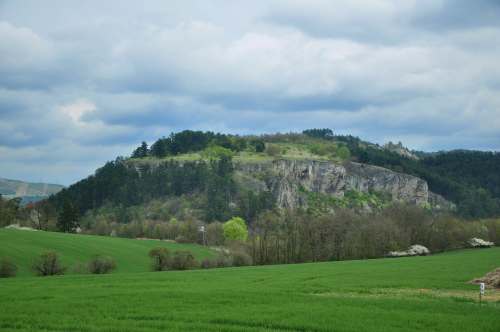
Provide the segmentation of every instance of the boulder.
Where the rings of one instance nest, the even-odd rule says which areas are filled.
[[[417,256],[423,256],[428,255],[430,254],[430,250],[424,246],[420,245],[416,244],[418,245],[413,245],[409,247],[406,251],[393,251],[389,252],[387,256],[390,257],[396,257]]]
[[[472,248],[486,248],[493,247],[495,244],[493,242],[482,240],[484,239],[476,238],[472,238],[468,241],[468,245]]]

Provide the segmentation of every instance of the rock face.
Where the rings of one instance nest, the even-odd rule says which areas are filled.
[[[412,245],[405,251],[395,251],[389,252],[387,256],[390,257],[397,257],[416,256],[423,256],[428,255],[430,254],[430,250],[424,246],[420,245]]]
[[[305,204],[299,191],[303,190],[331,195],[335,197],[343,197],[348,190],[355,190],[361,192],[368,192],[373,191],[391,194],[393,200],[398,200],[422,206],[429,203],[429,192],[427,182],[421,179],[407,174],[398,173],[381,167],[351,162],[342,164],[326,161],[304,160],[275,160],[261,163],[236,163],[235,168],[240,178],[246,178],[245,184],[255,190],[270,190],[276,198],[279,207],[292,209]]]

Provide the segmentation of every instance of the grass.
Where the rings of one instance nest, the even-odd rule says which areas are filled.
[[[72,273],[72,267],[79,263],[85,264],[92,255],[101,254],[113,257],[117,264],[117,273],[134,272],[144,272],[149,271],[151,262],[148,253],[151,248],[160,246],[175,250],[190,250],[197,259],[212,256],[213,252],[205,247],[189,244],[180,244],[156,240],[141,240],[117,238],[100,236],[82,235],[8,229],[0,229],[0,257],[9,257],[18,267],[18,276],[24,277],[33,275],[31,268],[33,260],[44,251],[53,250],[59,253],[64,265],[69,267],[68,273]]]
[[[259,153],[248,151],[241,151],[235,154],[233,158],[234,162],[251,163],[268,162],[276,159],[299,160],[314,160],[327,161],[342,162],[341,158],[336,158],[329,156],[322,156],[312,153],[308,148],[308,144],[316,141],[314,140],[301,143],[279,142],[271,144],[279,147],[281,149],[282,153],[276,156],[271,156],[264,152]],[[156,164],[162,161],[171,160],[182,162],[190,162],[204,159],[201,152],[191,152],[174,156],[168,156],[160,159],[152,157],[147,157],[139,159],[141,163],[147,163]],[[134,162],[137,160],[132,160],[128,162]]]
[[[476,301],[477,287],[466,282],[500,266],[500,248],[479,250],[466,250],[424,257],[319,263],[174,272],[120,273],[99,276],[79,275],[39,278],[20,278],[0,280],[0,331],[325,331],[483,331],[498,332],[500,328],[500,302],[494,298],[480,306]]]

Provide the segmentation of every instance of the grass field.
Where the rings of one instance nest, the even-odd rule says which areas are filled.
[[[9,257],[18,267],[18,277],[32,276],[31,266],[34,259],[44,251],[53,250],[59,253],[63,263],[68,268],[67,273],[71,274],[74,266],[78,263],[86,263],[92,255],[98,254],[107,255],[113,257],[117,264],[116,273],[133,272],[145,272],[150,270],[151,263],[148,253],[151,248],[160,246],[175,250],[189,250],[199,259],[214,255],[213,251],[201,246],[188,244],[180,244],[155,240],[138,240],[98,236],[67,234],[51,232],[44,232],[7,229],[0,229],[0,257]]]
[[[237,268],[177,272],[117,273],[109,275],[76,275],[40,278],[17,278],[0,280],[0,331],[7,331],[418,331],[500,331],[500,299],[498,293],[488,292],[488,301],[481,306],[477,302],[477,286],[465,282],[500,266],[500,248],[480,250],[466,250],[425,257]]]

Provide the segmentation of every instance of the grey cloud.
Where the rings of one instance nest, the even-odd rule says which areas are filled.
[[[411,147],[428,150],[447,148],[467,148],[500,149],[500,102],[497,91],[500,85],[500,47],[495,42],[500,36],[500,5],[494,1],[401,1],[321,0],[299,1],[216,1],[153,1],[141,6],[131,1],[88,2],[68,5],[66,1],[56,1],[42,7],[38,1],[0,1],[0,175],[30,179],[30,173],[39,170],[49,177],[47,181],[68,183],[92,172],[94,168],[119,154],[128,154],[142,139],[150,142],[173,131],[189,128],[237,133],[256,133],[301,130],[311,127],[330,127],[339,133],[351,133],[378,142],[401,139]]]

